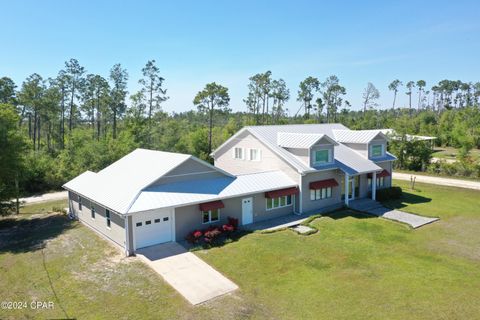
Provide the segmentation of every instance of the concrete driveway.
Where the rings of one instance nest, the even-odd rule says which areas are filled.
[[[187,250],[176,242],[173,242],[140,249],[136,251],[137,255],[154,270],[162,276],[167,283],[168,283],[194,305],[207,301],[238,289],[238,286],[195,255]]]

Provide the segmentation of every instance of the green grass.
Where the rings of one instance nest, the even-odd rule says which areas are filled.
[[[124,259],[119,252],[84,226],[66,219],[63,215],[45,214],[39,217],[26,215],[14,219],[0,220],[0,295],[3,300],[54,300],[55,310],[40,311],[26,310],[14,311],[0,310],[0,318],[36,318],[71,317],[82,318],[234,319],[478,319],[480,314],[480,192],[418,183],[415,191],[407,190],[408,182],[394,181],[405,189],[405,197],[398,201],[391,201],[387,205],[411,212],[440,217],[440,221],[415,230],[401,224],[345,210],[309,222],[320,231],[304,237],[289,230],[266,234],[252,233],[223,246],[194,252],[240,286],[240,290],[197,307],[191,306],[156,274],[135,258]]]
[[[458,149],[451,147],[436,147],[433,153],[432,152],[432,157],[443,159],[458,160],[457,157],[459,153],[459,149]],[[480,149],[473,149],[471,150],[470,151],[470,156],[475,160],[479,160],[480,158]]]
[[[40,202],[26,205],[20,208],[20,213],[23,214],[32,214],[47,213],[51,212],[58,211],[57,209],[62,209],[68,207],[68,203],[67,199],[61,199],[63,200],[48,201],[44,202]]]

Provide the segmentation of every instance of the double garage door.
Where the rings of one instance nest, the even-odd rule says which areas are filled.
[[[162,209],[151,212],[134,214],[133,217],[133,230],[135,249],[136,249],[167,242],[174,241],[174,230],[173,215],[174,209]]]

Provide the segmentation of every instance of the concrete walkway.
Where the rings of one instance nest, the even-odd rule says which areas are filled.
[[[435,218],[425,217],[409,213],[404,212],[399,210],[394,210],[386,208],[379,203],[370,199],[358,199],[350,202],[350,207],[355,210],[361,211],[387,219],[396,221],[408,224],[415,229],[425,225],[439,220],[439,218]]]
[[[58,200],[67,199],[68,197],[68,192],[66,191],[62,191],[58,192],[55,192],[32,196],[30,197],[20,198],[19,201],[24,203],[27,204],[31,204],[41,202],[51,201]]]
[[[410,181],[412,176],[416,177],[416,182],[433,184],[464,188],[480,190],[480,182],[474,181],[465,180],[448,178],[436,177],[403,173],[393,172],[393,179],[404,180]]]
[[[338,204],[326,207],[307,212],[300,214],[291,214],[284,216],[254,223],[247,225],[241,226],[242,229],[249,231],[272,231],[292,227],[299,225],[313,215],[323,214],[341,208],[343,204]]]
[[[188,251],[179,244],[174,242],[149,247],[137,250],[136,254],[154,270],[162,276],[167,283],[168,283],[194,305],[198,304],[228,293],[238,289],[237,285],[225,277],[209,265],[194,254]]]

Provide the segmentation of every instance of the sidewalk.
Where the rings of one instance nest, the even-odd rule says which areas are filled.
[[[21,198],[19,200],[20,202],[24,202],[25,204],[29,204],[41,202],[58,200],[67,199],[68,197],[68,192],[66,191],[61,191],[59,192],[47,193],[45,194],[37,195],[29,197]]]
[[[393,172],[393,179],[404,180],[410,181],[411,177],[416,177],[416,182],[425,183],[455,187],[472,189],[476,190],[480,190],[480,182],[465,180],[447,178],[439,177],[435,177],[423,175],[418,175],[405,173],[401,173]]]

